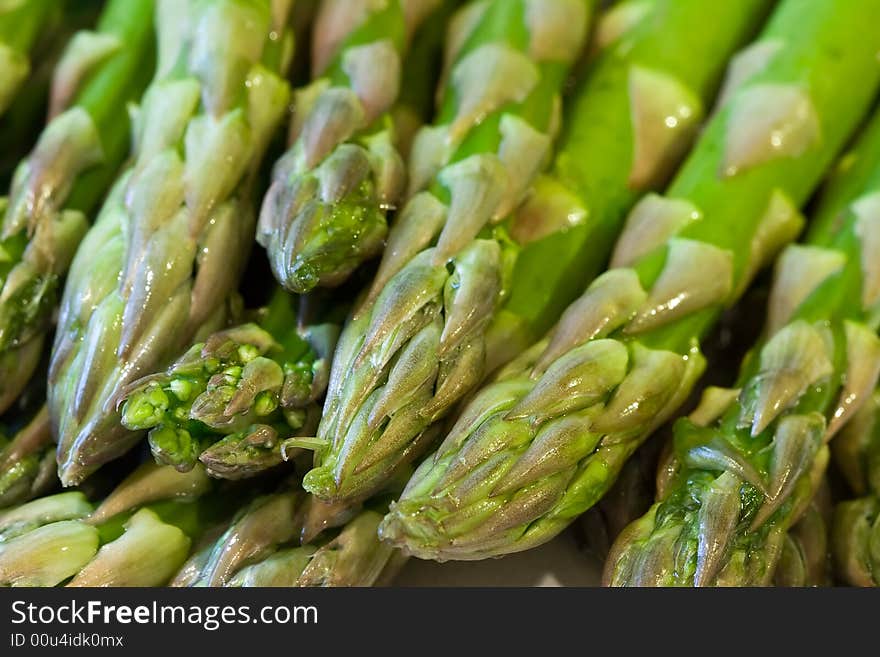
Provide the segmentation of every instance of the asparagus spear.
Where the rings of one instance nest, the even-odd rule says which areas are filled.
[[[0,8],[0,116],[4,113],[31,72],[30,56],[41,39],[61,17],[61,3],[56,0],[22,0],[18,2],[4,3]]]
[[[376,529],[383,516],[374,510],[359,511],[340,530],[309,538],[309,543],[300,543],[300,528],[306,519],[312,498],[305,499],[295,491],[286,491],[259,498],[243,510],[221,537],[193,554],[171,583],[176,586],[233,586],[292,587],[315,586],[370,586],[392,577],[403,562],[399,552],[379,541]]]
[[[52,440],[47,411],[44,406],[8,443],[0,439],[0,508],[20,503],[32,498],[48,489],[55,481],[54,444]]]
[[[276,163],[272,182],[263,203],[256,239],[267,248],[274,276],[289,290],[302,294],[318,286],[340,285],[360,264],[380,252],[387,232],[386,212],[397,204],[405,185],[405,167],[396,147],[395,130],[390,112],[401,90],[403,63],[409,44],[420,24],[441,4],[441,0],[393,0],[381,4],[365,0],[323,0],[314,24],[312,58],[313,81],[295,94],[296,113],[291,128],[291,149]]]
[[[479,377],[483,355],[482,334],[501,284],[503,239],[473,239],[490,219],[503,219],[520,201],[547,156],[558,119],[559,92],[571,62],[583,42],[590,2],[586,0],[556,0],[540,3],[523,0],[494,0],[468,3],[452,21],[446,44],[452,53],[441,86],[443,97],[436,124],[421,130],[412,146],[408,200],[389,236],[387,249],[370,293],[345,329],[336,353],[317,443],[316,468],[306,475],[304,488],[325,499],[365,497],[380,487],[398,466],[416,457],[432,434],[428,427]],[[429,247],[438,232],[436,247]]]
[[[202,528],[204,511],[193,502],[210,490],[210,481],[202,469],[183,475],[171,469],[148,464],[137,470],[96,509],[81,492],[69,492],[38,499],[0,514],[0,583],[9,585],[52,586],[68,581],[69,586],[155,586],[165,584],[180,567],[188,555],[192,537]]]
[[[298,534],[296,518],[303,495],[294,489],[259,497],[243,508],[216,543],[206,548],[203,553],[194,556],[200,566],[194,569],[185,565],[183,571],[194,571],[187,574],[188,583],[199,586],[222,586],[228,584],[234,574],[248,565],[259,562],[276,551],[279,546],[294,541]],[[184,584],[179,576],[171,584]]]
[[[880,586],[880,432],[877,421],[880,416],[880,393],[875,391],[842,430],[832,445],[834,459],[856,497],[841,502],[835,507],[832,532],[832,549],[836,571],[842,580],[853,586]]]
[[[779,587],[827,586],[831,584],[831,576],[829,553],[829,540],[830,500],[827,483],[822,486],[823,492],[814,499],[801,518],[787,534],[782,546],[779,561],[774,573],[773,585]]]
[[[59,279],[64,275],[89,224],[87,219],[110,185],[126,153],[130,126],[125,110],[127,102],[140,96],[153,70],[153,0],[112,0],[105,8],[95,31],[79,31],[71,40],[55,69],[50,98],[50,120],[30,155],[17,166],[8,201],[0,202],[2,219],[0,277],[0,411],[5,410],[18,395],[35,370],[56,304]]]
[[[134,164],[117,182],[74,259],[63,297],[50,370],[49,413],[58,443],[59,476],[64,485],[76,484],[104,463],[127,451],[142,435],[122,428],[116,406],[129,383],[165,365],[208,326],[218,326],[226,300],[234,289],[249,250],[254,221],[251,205],[254,176],[268,143],[286,110],[289,89],[282,77],[291,54],[284,5],[263,0],[162,0],[158,6],[159,32],[173,34],[182,47],[161,51],[159,73],[145,94],[135,122]]]
[[[829,459],[827,443],[870,395],[880,372],[880,343],[876,331],[873,235],[880,222],[880,114],[876,115],[853,153],[844,159],[822,201],[805,242],[788,247],[778,258],[763,337],[744,361],[735,390],[717,390],[703,404],[706,411],[703,422],[679,421],[675,431],[671,481],[648,514],[625,530],[605,573],[611,584],[757,585],[771,582],[785,535],[808,506]]]
[[[134,383],[126,395],[121,417],[123,425],[131,430],[149,430],[149,441],[155,459],[187,472],[200,460],[212,476],[236,479],[252,476],[283,462],[282,441],[293,436],[314,436],[321,408],[316,403],[326,388],[330,358],[339,328],[332,323],[303,326],[292,308],[293,299],[279,289],[268,307],[256,321],[221,331],[194,345],[163,373],[148,376]]]
[[[307,545],[280,550],[261,561],[242,568],[229,581],[229,586],[311,587],[359,587],[372,586],[389,581],[403,563],[400,553],[379,540],[376,531],[383,514],[368,509],[355,517],[331,540],[319,546]]]
[[[705,366],[698,345],[724,308],[736,300],[757,270],[799,232],[802,222],[797,211],[865,111],[880,78],[876,56],[880,35],[866,31],[863,16],[880,8],[878,0],[842,4],[813,0],[786,0],[777,10],[758,41],[735,58],[720,106],[664,197],[649,195],[632,211],[612,257],[613,268],[594,281],[580,299],[570,306],[553,332],[497,375],[497,380],[480,391],[463,411],[437,452],[422,463],[380,529],[384,537],[421,558],[476,559],[522,550],[545,542],[601,498],[613,483],[623,463],[649,434],[678,410]],[[708,29],[715,21],[707,17],[700,29]]]

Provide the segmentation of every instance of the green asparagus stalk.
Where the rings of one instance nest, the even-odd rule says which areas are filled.
[[[183,475],[170,468],[146,464],[131,475],[96,509],[81,492],[69,492],[38,499],[0,514],[0,584],[22,586],[54,586],[66,582],[70,586],[157,586],[165,584],[179,569],[189,554],[192,539],[206,525],[205,510],[195,503],[211,489],[210,480],[201,469]]]
[[[52,24],[58,22],[61,17],[62,3],[57,0],[23,0],[16,2],[7,2],[0,6],[0,116],[4,113],[31,72],[31,55],[40,41],[51,29]]]
[[[235,573],[247,566],[261,561],[276,551],[278,547],[295,541],[299,533],[297,527],[297,513],[302,502],[303,495],[295,489],[259,497],[244,507],[217,541],[202,552],[193,556],[199,563],[198,569],[186,564],[182,569],[187,575],[188,582],[176,576],[171,585],[220,586],[227,585]]]
[[[399,552],[380,542],[376,530],[383,515],[373,510],[359,511],[337,531],[330,530],[304,541],[300,530],[310,513],[315,497],[304,498],[300,492],[288,491],[259,498],[243,510],[222,536],[193,555],[172,581],[173,586],[299,587],[312,586],[370,586],[392,577],[404,560]]]
[[[294,436],[314,436],[320,412],[317,400],[324,394],[329,374],[329,363],[339,327],[332,323],[305,325],[299,322],[290,296],[279,289],[266,309],[253,322],[223,330],[194,345],[163,373],[148,376],[134,383],[126,394],[121,416],[123,425],[133,431],[149,430],[149,442],[155,459],[183,471],[191,470],[200,460],[212,476],[233,479],[250,477],[283,462],[282,442]]]
[[[547,158],[558,121],[559,93],[571,63],[584,40],[591,2],[584,0],[555,0],[544,2],[494,0],[468,3],[452,20],[446,46],[451,51],[441,85],[442,103],[435,125],[421,129],[411,150],[408,200],[391,231],[373,287],[346,328],[336,353],[317,442],[316,467],[303,481],[306,489],[323,498],[364,498],[380,487],[396,468],[417,456],[431,436],[430,423],[442,416],[480,374],[483,354],[482,334],[501,286],[504,239],[474,239],[486,225],[505,218],[519,203]]]
[[[403,61],[419,25],[441,5],[452,5],[441,0],[394,0],[377,4],[368,0],[323,0],[313,26],[312,83],[295,93],[295,116],[291,128],[291,147],[275,166],[272,183],[263,202],[256,239],[266,247],[274,275],[289,290],[302,294],[318,286],[334,286],[343,282],[361,263],[381,252],[387,232],[386,213],[398,203],[405,186],[405,170],[391,113],[405,79]]]
[[[773,585],[779,587],[829,586],[831,582],[831,574],[829,554],[830,501],[827,484],[823,484],[823,493],[817,496],[820,500],[814,499],[801,518],[787,534],[782,546],[779,561],[774,573]]]
[[[880,373],[880,341],[877,330],[874,236],[880,222],[880,114],[876,115],[853,153],[843,159],[819,207],[805,242],[788,247],[778,258],[763,337],[745,359],[735,389],[715,389],[705,401],[702,421],[682,420],[676,424],[670,481],[652,509],[623,533],[605,573],[610,584],[663,585],[770,584],[788,532],[808,506],[828,462],[827,443],[870,395]]]
[[[362,587],[378,585],[392,577],[403,563],[400,553],[380,541],[376,532],[383,514],[367,509],[350,521],[333,539],[319,546],[308,545],[280,550],[260,562],[242,568],[229,581],[229,586],[312,587]]]
[[[127,103],[139,97],[154,69],[153,0],[113,0],[105,7],[96,31],[80,31],[71,39],[55,70],[50,97],[50,120],[29,156],[16,168],[8,200],[0,201],[2,228],[0,238],[0,411],[5,410],[21,391],[36,368],[56,304],[58,287],[88,226],[88,218],[112,182],[127,152],[130,126],[125,110]]]
[[[880,80],[880,65],[876,58],[880,35],[865,28],[864,16],[880,9],[878,0],[840,4],[814,0],[787,0],[780,5],[757,42],[735,58],[718,107],[688,159],[663,197],[649,194],[632,210],[612,258],[613,268],[595,280],[563,316],[554,331],[499,373],[495,382],[482,389],[466,407],[436,453],[423,462],[379,530],[385,538],[420,557],[440,559],[478,559],[522,550],[544,543],[602,498],[633,451],[685,401],[705,366],[699,344],[724,309],[739,297],[755,273],[799,232],[802,222],[797,209],[810,195],[821,176],[863,116]],[[705,31],[716,22],[711,16],[698,24]]]
[[[55,483],[54,443],[52,439],[47,410],[44,406],[8,443],[0,437],[0,508],[19,504],[43,493]]]
[[[49,375],[49,414],[58,443],[59,476],[64,486],[78,483],[98,467],[128,450],[142,436],[121,426],[117,406],[128,384],[166,365],[208,327],[219,328],[226,301],[236,286],[250,247],[254,221],[252,206],[253,181],[266,147],[283,116],[289,95],[283,76],[292,53],[284,6],[264,0],[162,0],[158,5],[159,32],[174,35],[179,46],[161,50],[159,73],[151,84],[136,115],[133,165],[117,182],[74,259],[63,297]]]
[[[880,416],[880,393],[875,391],[843,429],[832,444],[832,451],[834,459],[856,497],[838,503],[834,511],[832,534],[832,550],[836,572],[843,581],[854,586],[880,586],[880,426],[877,421]]]

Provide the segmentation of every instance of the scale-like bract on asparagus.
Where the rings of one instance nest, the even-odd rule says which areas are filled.
[[[440,559],[477,559],[526,549],[549,540],[604,495],[634,449],[684,402],[705,365],[698,345],[724,308],[736,300],[756,272],[797,235],[803,223],[796,209],[807,199],[831,161],[861,119],[880,81],[880,33],[865,26],[864,15],[880,10],[880,0],[833,4],[818,0],[788,0],[779,7],[758,41],[734,59],[719,107],[665,196],[648,195],[632,210],[611,261],[616,266],[595,280],[565,313],[552,333],[508,366],[468,404],[436,453],[422,463],[380,529],[384,536],[417,556]],[[813,425],[786,424],[792,439]],[[824,349],[823,332],[811,346]],[[771,355],[779,359],[792,352],[781,349]]]
[[[326,444],[316,454],[316,468],[305,476],[304,487],[322,498],[359,498],[374,492],[402,465],[420,454],[432,435],[431,425],[482,377],[485,329],[501,290],[507,240],[486,234],[519,205],[547,158],[559,121],[559,92],[586,36],[590,0],[492,0],[470,3],[452,20],[446,48],[451,49],[440,111],[435,124],[420,130],[410,153],[409,198],[392,228],[373,287],[343,332],[335,356],[318,439]]]
[[[252,209],[253,179],[268,143],[284,114],[290,91],[282,76],[292,52],[284,15],[271,13],[269,0],[164,0],[159,3],[158,28],[176,35],[181,48],[161,50],[159,72],[147,91],[134,119],[135,153],[132,167],[118,180],[74,259],[63,297],[50,370],[49,412],[58,444],[59,474],[64,485],[76,484],[102,464],[127,451],[141,436],[122,427],[116,407],[127,384],[165,365],[220,315],[248,255],[255,222]]]
[[[880,392],[875,391],[847,424],[842,429],[832,444],[833,459],[856,497],[838,503],[834,510],[832,533],[832,550],[836,574],[845,582],[854,586],[880,586],[880,422]]]
[[[700,422],[684,419],[676,423],[671,464],[664,469],[669,480],[651,510],[625,530],[614,549],[606,571],[607,580],[614,585],[763,585],[771,583],[789,530],[807,509],[828,463],[828,442],[871,395],[880,373],[880,340],[877,336],[878,285],[875,247],[880,236],[880,117],[878,113],[854,152],[843,159],[813,220],[807,240],[785,249],[777,260],[764,335],[745,360],[735,390],[713,389],[703,401]]]
[[[14,99],[18,91],[27,80],[32,71],[31,60],[32,52],[51,24],[60,18],[61,4],[58,0],[21,0],[17,2],[7,2],[0,5],[0,116],[6,110]]]
[[[279,281],[292,292],[305,293],[317,286],[336,286],[345,280],[359,264],[381,252],[387,232],[386,212],[397,205],[404,191],[406,176],[389,110],[398,99],[407,48],[420,23],[440,5],[442,0],[323,0],[314,24],[312,56],[313,82],[294,94],[295,115],[291,127],[291,148],[275,165],[273,180],[264,200],[256,239],[267,248],[272,270]]]
[[[31,153],[17,167],[7,199],[1,201],[0,264],[0,411],[4,411],[19,394],[35,371],[57,302],[58,286],[89,226],[90,216],[112,183],[128,151],[130,127],[125,105],[139,98],[154,70],[153,0],[113,0],[106,5],[96,30],[75,33],[55,69],[50,95],[50,119]]]

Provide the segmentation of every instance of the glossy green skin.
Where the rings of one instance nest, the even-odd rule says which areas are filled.
[[[508,297],[502,311],[514,315],[527,345],[541,337],[550,328],[564,309],[606,265],[608,256],[628,210],[651,187],[635,188],[627,182],[633,163],[634,134],[631,120],[628,75],[633,64],[664,72],[676,78],[702,100],[707,113],[730,55],[751,37],[775,2],[769,0],[712,3],[713,19],[706,20],[705,3],[694,0],[671,2],[657,0],[644,19],[609,50],[601,54],[568,100],[558,152],[550,174],[574,194],[587,214],[583,223],[523,246],[517,257]],[[683,26],[701,26],[697,29],[678,29]]]
[[[843,321],[850,321],[866,325],[876,332],[877,322],[860,306],[862,288],[861,247],[856,230],[856,216],[849,206],[857,198],[880,190],[880,115],[876,115],[853,151],[831,181],[811,225],[806,244],[835,250],[846,255],[846,263],[840,271],[824,280],[796,310],[788,324],[799,320],[826,325],[835,337],[834,373],[821,383],[807,391],[784,415],[818,413],[829,423],[836,408],[847,370]],[[675,457],[680,465],[666,494],[651,512],[652,522],[645,518],[635,523],[635,535],[617,545],[620,560],[638,558],[639,552],[653,553],[652,538],[680,530],[680,537],[675,541],[675,562],[663,561],[663,567],[638,569],[633,577],[645,577],[639,582],[663,585],[689,585],[693,583],[697,559],[694,551],[700,534],[698,515],[702,502],[719,471],[688,465],[688,452],[696,445],[721,440],[750,463],[766,478],[771,468],[772,446],[776,422],[753,437],[750,425],[743,427],[740,419],[744,407],[739,399],[729,407],[721,417],[707,428],[698,427],[685,419],[679,420],[675,428]],[[814,492],[809,472],[798,472],[798,481],[791,493],[767,519],[754,526],[755,517],[765,502],[764,495],[750,484],[743,484],[740,492],[742,512],[729,549],[744,552],[744,562],[730,568],[724,575],[724,582],[751,585],[766,583],[772,575],[779,557],[775,547],[780,536],[790,528]],[[768,338],[764,337],[750,352],[743,364],[737,387],[747,391],[760,373],[759,353]],[[626,584],[634,581],[614,574],[618,571],[612,566],[609,571],[612,584]],[[821,449],[814,459],[827,458],[827,452]]]
[[[702,132],[701,138],[667,190],[666,197],[688,200],[701,211],[703,219],[691,222],[674,236],[729,250],[733,256],[732,291],[728,298],[635,334],[620,329],[606,336],[631,348],[638,346],[687,356],[716,322],[725,304],[732,303],[748,281],[752,240],[774,193],[782,192],[796,205],[803,205],[866,111],[880,80],[880,72],[875,55],[880,43],[877,34],[868,32],[862,16],[880,10],[877,0],[843,6],[818,0],[789,0],[778,7],[759,40],[780,40],[784,45],[761,72],[749,78],[737,94],[762,83],[801,84],[807,88],[819,121],[822,138],[801,157],[781,157],[758,164],[733,176],[719,176],[724,161],[727,126],[737,97],[719,109]],[[452,446],[423,462],[398,504],[397,512],[388,515],[384,525],[390,538],[420,556],[441,559],[476,559],[526,549],[549,540],[605,495],[629,455],[649,435],[654,419],[639,416],[641,424],[622,433],[595,433],[599,445],[572,464],[573,473],[559,472],[536,481],[532,487],[519,489],[523,496],[548,489],[553,504],[537,513],[513,506],[509,510],[519,522],[498,531],[467,527],[465,506],[477,507],[482,498],[459,500],[441,477],[476,433],[477,425],[460,432],[469,437],[463,446]],[[664,268],[668,246],[664,244],[632,264],[644,290],[650,290]],[[511,458],[515,460],[532,441],[527,440],[524,446],[510,447]],[[465,528],[451,532],[444,528],[457,522]],[[560,476],[565,483],[561,494],[554,493]],[[478,538],[468,545],[471,530]],[[488,432],[491,420],[479,428]],[[591,426],[584,424],[585,441]]]

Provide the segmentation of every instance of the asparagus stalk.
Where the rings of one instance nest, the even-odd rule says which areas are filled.
[[[207,326],[219,326],[225,302],[236,285],[249,249],[254,222],[251,204],[254,178],[268,143],[284,114],[289,90],[282,77],[292,53],[283,5],[265,0],[162,0],[158,6],[159,33],[173,34],[180,45],[161,51],[159,73],[148,89],[135,119],[134,164],[117,182],[75,257],[64,293],[49,374],[49,414],[58,443],[59,476],[64,486],[78,483],[100,466],[128,450],[141,436],[121,426],[116,408],[128,384],[166,365]]]
[[[259,497],[244,507],[217,541],[192,557],[197,563],[196,567],[191,564],[184,565],[182,572],[186,574],[186,581],[179,576],[172,581],[172,585],[221,586],[227,585],[235,573],[247,566],[261,561],[276,551],[279,546],[294,541],[298,535],[297,524],[297,513],[302,502],[302,494],[294,489]]]
[[[836,572],[843,581],[854,586],[880,586],[880,427],[876,421],[880,416],[880,393],[875,391],[842,430],[832,445],[834,459],[856,497],[839,503],[835,508],[832,531],[832,550]]]
[[[0,117],[4,113],[31,72],[31,56],[40,40],[51,29],[51,25],[60,19],[62,4],[56,0],[23,0],[18,2],[4,3],[0,8]]]
[[[779,587],[829,586],[831,582],[831,574],[829,554],[830,500],[827,483],[822,485],[822,493],[815,498],[799,520],[787,534],[782,546],[779,561],[774,573],[773,585]]]
[[[79,31],[71,40],[55,70],[50,97],[50,119],[31,153],[16,168],[8,201],[0,202],[2,219],[0,277],[0,411],[5,410],[19,394],[35,370],[56,304],[58,287],[88,226],[88,217],[110,185],[126,153],[130,126],[125,110],[127,102],[140,96],[153,70],[153,0],[112,0],[105,8],[95,31]]]
[[[35,500],[0,514],[0,584],[23,586],[53,586],[66,582],[70,586],[158,586],[166,583],[177,571],[188,556],[192,539],[205,525],[204,511],[194,502],[210,490],[210,481],[202,469],[183,475],[171,469],[146,464],[134,472],[96,509],[81,492],[68,492]]]
[[[786,0],[777,10],[757,42],[735,58],[718,109],[664,197],[648,195],[632,211],[612,257],[613,268],[595,280],[563,316],[555,330],[500,373],[495,382],[482,389],[465,408],[437,452],[422,463],[379,530],[385,538],[420,557],[440,559],[477,559],[523,550],[547,541],[604,496],[632,451],[683,404],[705,366],[699,343],[726,307],[738,298],[756,271],[801,230],[798,210],[864,113],[880,79],[876,53],[880,35],[866,32],[863,16],[880,8],[877,0],[842,4],[813,0]],[[698,25],[705,31],[716,22],[710,15]]]
[[[359,511],[337,531],[331,530],[302,543],[300,530],[310,513],[314,498],[305,498],[295,491],[287,491],[259,498],[243,510],[222,536],[193,555],[171,583],[176,586],[293,587],[318,586],[370,586],[393,577],[404,558],[394,549],[380,542],[376,531],[383,514],[372,510]]]
[[[241,569],[229,581],[229,586],[308,587],[366,587],[389,581],[403,563],[398,552],[380,541],[376,531],[383,514],[370,510],[362,512],[351,521],[331,540],[317,547],[313,544],[279,550],[264,560]]]
[[[335,356],[317,443],[316,468],[306,475],[303,487],[324,499],[363,498],[380,488],[397,467],[417,457],[432,436],[430,426],[480,377],[484,352],[482,335],[502,283],[503,238],[474,239],[487,225],[507,216],[519,203],[547,157],[558,120],[559,94],[570,64],[584,40],[591,1],[559,0],[540,3],[523,0],[495,0],[467,4],[452,21],[446,44],[452,53],[444,76],[441,109],[434,125],[421,129],[412,146],[408,200],[389,235],[387,248],[370,292],[345,329]]]
[[[54,443],[52,439],[47,410],[44,405],[36,414],[8,443],[0,439],[0,508],[16,505],[43,493],[55,483]]]
[[[715,390],[703,401],[704,416],[700,422],[683,420],[676,424],[670,481],[649,512],[622,534],[605,574],[611,584],[701,585],[726,584],[758,585],[771,583],[786,535],[808,505],[828,463],[828,442],[870,395],[880,373],[880,343],[876,331],[873,235],[880,222],[880,113],[873,120],[853,153],[843,159],[815,216],[808,238],[801,244],[789,246],[778,258],[763,337],[744,361],[735,390]]]
[[[283,462],[282,442],[293,436],[314,436],[320,411],[317,401],[325,391],[329,370],[329,360],[339,331],[335,323],[302,325],[292,307],[293,299],[279,289],[268,307],[256,321],[218,332],[192,347],[163,373],[148,376],[134,383],[126,395],[121,417],[123,425],[132,431],[147,430],[150,446],[157,461],[171,465],[181,471],[189,471],[200,461],[212,476],[235,479],[250,477]]]
[[[386,212],[397,204],[405,187],[405,166],[396,146],[397,138],[390,111],[400,95],[406,53],[418,26],[443,2],[439,0],[394,0],[380,4],[366,0],[323,0],[314,24],[312,58],[313,81],[295,94],[296,113],[291,128],[291,147],[275,166],[272,183],[263,202],[256,239],[266,247],[274,275],[289,290],[302,294],[318,286],[334,286],[343,282],[362,263],[381,251],[387,231]]]

